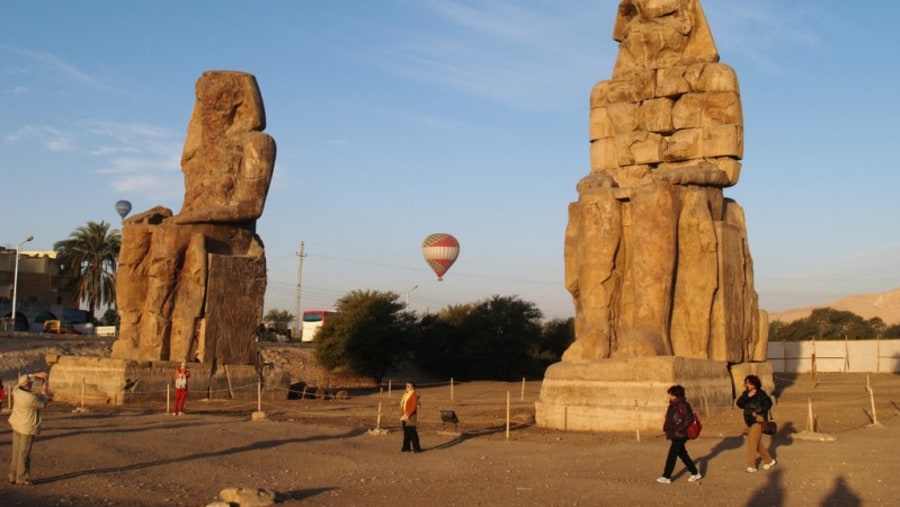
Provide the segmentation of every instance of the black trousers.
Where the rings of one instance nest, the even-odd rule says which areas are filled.
[[[406,452],[411,450],[417,452],[421,451],[418,433],[415,425],[408,425],[406,421],[402,421],[403,435],[403,442],[401,451]]]
[[[689,455],[685,446],[687,439],[673,439],[670,446],[667,457],[663,474],[663,477],[671,478],[677,458],[680,458],[690,473],[693,475],[699,473],[693,461]]]

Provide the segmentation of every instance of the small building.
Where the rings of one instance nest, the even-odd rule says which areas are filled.
[[[77,310],[78,304],[76,292],[69,288],[70,278],[61,276],[59,263],[56,251],[27,251],[19,250],[17,278],[15,330],[40,332],[45,320],[61,320],[68,323],[84,322],[84,312]],[[13,293],[13,284],[16,278],[16,249],[0,247],[0,316],[3,320],[0,329],[12,330],[11,310]]]

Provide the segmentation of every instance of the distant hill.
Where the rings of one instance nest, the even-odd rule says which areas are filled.
[[[824,304],[778,312],[769,312],[769,322],[780,320],[784,322],[790,322],[808,317],[814,309],[826,307],[842,311],[848,311],[867,319],[879,316],[887,325],[900,324],[900,288],[884,293],[857,295],[852,296]]]

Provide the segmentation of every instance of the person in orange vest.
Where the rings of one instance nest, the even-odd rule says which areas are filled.
[[[175,398],[173,409],[173,415],[182,415],[188,391],[188,380],[190,376],[190,372],[186,367],[186,363],[182,362],[179,368],[174,372]]]
[[[403,430],[403,442],[401,452],[412,452],[417,453],[421,452],[419,437],[417,431],[417,411],[419,404],[419,397],[415,390],[415,385],[413,381],[408,381],[405,387],[405,391],[400,401],[401,415],[400,419]]]

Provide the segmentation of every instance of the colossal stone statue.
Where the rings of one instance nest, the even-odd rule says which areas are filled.
[[[592,91],[590,117],[591,173],[578,184],[579,201],[571,204],[565,239],[566,284],[576,306],[576,341],[565,353],[564,360],[671,355],[736,362],[750,360],[758,338],[758,310],[742,208],[722,195],[722,188],[738,183],[743,147],[742,113],[737,76],[731,67],[716,62],[720,59],[698,0],[624,0],[620,5],[612,37],[621,43],[611,79],[598,83]]]
[[[591,171],[577,184],[578,200],[569,205],[569,219],[565,235],[565,283],[575,305],[575,341],[545,375],[535,417],[539,426],[580,430],[658,429],[666,401],[665,389],[672,384],[684,384],[694,401],[718,410],[731,405],[734,377],[751,372],[766,375],[765,315],[759,311],[743,211],[733,200],[724,197],[723,189],[738,183],[743,153],[742,111],[737,76],[732,68],[721,63],[699,0],[621,0],[612,36],[620,44],[611,79],[599,82],[591,92],[589,130]]]
[[[113,358],[140,360],[198,361],[211,364],[252,364],[255,360],[254,331],[261,320],[266,282],[265,252],[256,232],[256,220],[261,216],[273,173],[276,149],[274,140],[265,132],[265,110],[255,77],[247,73],[228,71],[206,71],[196,82],[196,102],[188,127],[181,162],[186,186],[182,210],[177,214],[161,206],[125,219],[117,279],[117,303],[120,314],[120,338],[113,344]]]

